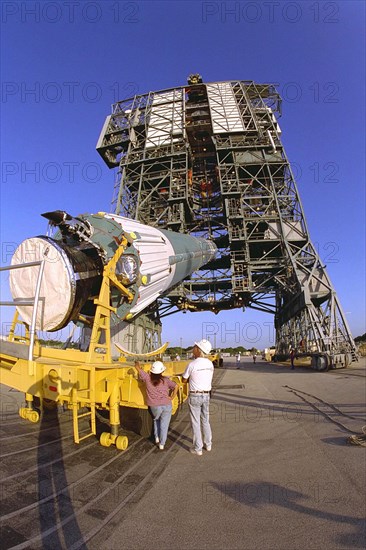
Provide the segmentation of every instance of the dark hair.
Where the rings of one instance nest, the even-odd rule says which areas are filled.
[[[160,374],[150,373],[150,375],[151,381],[154,386],[156,386],[162,382],[164,382],[164,377]]]

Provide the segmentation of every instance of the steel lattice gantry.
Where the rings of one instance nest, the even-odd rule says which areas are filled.
[[[277,119],[280,114],[281,100],[273,84],[258,84],[251,81],[234,81],[203,83],[199,75],[191,75],[186,86],[136,96],[113,105],[112,114],[107,117],[96,148],[109,167],[118,167],[113,202],[114,212],[150,225],[212,239],[219,249],[217,258],[198,271],[157,304],[161,316],[180,310],[200,311],[209,310],[216,312],[237,307],[248,307],[272,313],[275,317],[277,352],[286,354],[292,346],[308,353],[320,352],[355,354],[355,345],[339,302],[325,269],[310,239],[296,184],[280,138],[281,132]]]

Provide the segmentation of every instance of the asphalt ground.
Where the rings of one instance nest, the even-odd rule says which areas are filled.
[[[348,368],[322,373],[298,366],[292,371],[288,365],[271,364],[258,360],[254,366],[251,358],[242,358],[240,370],[234,363],[225,362],[225,368],[215,370],[215,390],[211,401],[212,451],[197,457],[189,452],[192,443],[188,409],[185,404],[171,427],[166,449],[160,452],[152,442],[129,433],[130,445],[126,452],[103,448],[96,441],[86,440],[78,446],[73,444],[70,417],[56,413],[36,426],[17,418],[15,408],[21,400],[21,395],[2,386],[0,458],[2,527],[1,548],[68,548],[147,550],[184,549],[313,550],[366,548],[365,511],[366,447],[350,445],[347,441],[352,434],[359,434],[366,423],[366,358]]]

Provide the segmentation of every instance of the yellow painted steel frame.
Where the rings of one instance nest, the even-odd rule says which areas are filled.
[[[114,277],[116,264],[126,245],[126,241],[121,243],[115,255],[105,267],[99,296],[95,303],[97,307],[91,335],[91,343],[87,352],[71,349],[59,349],[42,346],[36,339],[33,352],[34,360],[28,361],[29,331],[27,325],[25,337],[16,336],[16,325],[23,324],[16,311],[7,341],[1,342],[0,353],[0,382],[25,393],[26,406],[19,410],[20,417],[33,422],[38,422],[45,401],[57,403],[71,410],[73,419],[74,442],[78,443],[87,437],[96,435],[96,409],[104,409],[109,411],[111,431],[102,433],[100,443],[105,446],[115,445],[119,450],[127,449],[128,438],[118,434],[120,423],[120,405],[138,409],[147,409],[144,386],[138,379],[137,372],[132,363],[117,361],[112,361],[110,341],[110,314],[113,309],[110,305],[110,289],[113,284],[125,295],[128,301],[133,301],[133,294]],[[186,367],[187,361],[166,362],[166,374],[179,384],[179,392],[173,403],[173,414],[188,395],[187,385],[183,384],[181,376]],[[80,433],[79,421],[86,416],[90,419],[89,429]],[[41,412],[34,407],[34,397],[40,399]],[[146,362],[142,366],[145,370],[149,370],[151,363]]]
[[[116,265],[125,249],[128,242],[124,236],[119,247],[114,255],[105,267],[103,274],[103,278],[98,299],[93,302],[97,306],[91,335],[88,356],[88,362],[92,363],[97,362],[111,362],[110,329],[110,317],[111,311],[116,312],[116,308],[110,307],[110,293],[111,285],[116,286],[123,296],[131,303],[135,295],[119,282],[115,274]],[[104,349],[106,353],[102,354],[97,352],[98,348]],[[100,341],[103,331],[105,336],[103,345]]]

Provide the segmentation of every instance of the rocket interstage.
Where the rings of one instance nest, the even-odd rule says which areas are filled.
[[[35,296],[41,261],[44,265],[35,326],[36,330],[55,331],[64,327],[71,321],[76,322],[91,319],[94,315],[105,268],[115,256],[114,275],[118,282],[128,290],[128,297],[116,286],[112,285],[110,292],[110,305],[115,311],[116,322],[133,318],[191,274],[214,259],[217,249],[212,241],[166,230],[161,230],[121,216],[106,213],[84,214],[74,218],[62,210],[43,214],[58,230],[53,237],[41,236],[29,238],[22,242],[15,252],[11,264],[22,266],[10,271],[10,288],[19,313],[27,324],[31,323],[33,308],[29,303]],[[122,245],[122,254],[118,256]]]

